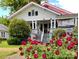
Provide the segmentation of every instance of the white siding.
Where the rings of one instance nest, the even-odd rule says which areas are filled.
[[[41,8],[34,5],[30,6],[32,7],[29,7],[23,11],[21,12],[17,15],[16,16],[15,18],[23,19],[27,21],[37,20],[41,20],[46,19],[55,18],[56,16],[56,14],[52,13],[49,11]],[[28,12],[31,12],[33,10],[38,11],[38,16],[28,16]]]

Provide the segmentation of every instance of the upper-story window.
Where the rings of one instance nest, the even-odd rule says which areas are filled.
[[[38,11],[37,12],[36,10],[35,15],[38,16]]]
[[[28,16],[31,16],[31,12],[28,12]]]
[[[28,12],[28,16],[38,16],[38,11],[33,10],[30,12]]]

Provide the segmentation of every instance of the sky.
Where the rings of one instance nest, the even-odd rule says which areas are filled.
[[[57,6],[67,10],[73,12],[74,13],[78,13],[79,7],[79,1],[77,0],[48,0],[49,2],[50,3]],[[3,16],[4,16],[4,17],[9,15],[10,10],[8,9],[4,9],[0,7],[0,17]]]

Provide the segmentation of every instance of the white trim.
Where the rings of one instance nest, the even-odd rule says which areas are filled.
[[[60,15],[60,14],[49,9],[39,5],[40,4],[33,3],[35,2],[30,2],[30,3],[26,5],[14,13],[9,17],[7,18],[9,19],[13,18],[15,16],[20,12],[22,11],[29,6],[33,4],[39,7],[49,11],[58,15]]]
[[[32,21],[32,29],[34,29],[34,21]]]
[[[54,28],[56,28],[56,19],[54,19]]]
[[[52,18],[50,21],[50,27],[52,30]]]

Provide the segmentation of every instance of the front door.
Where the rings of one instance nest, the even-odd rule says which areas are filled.
[[[47,24],[44,24],[44,33],[47,33]]]

